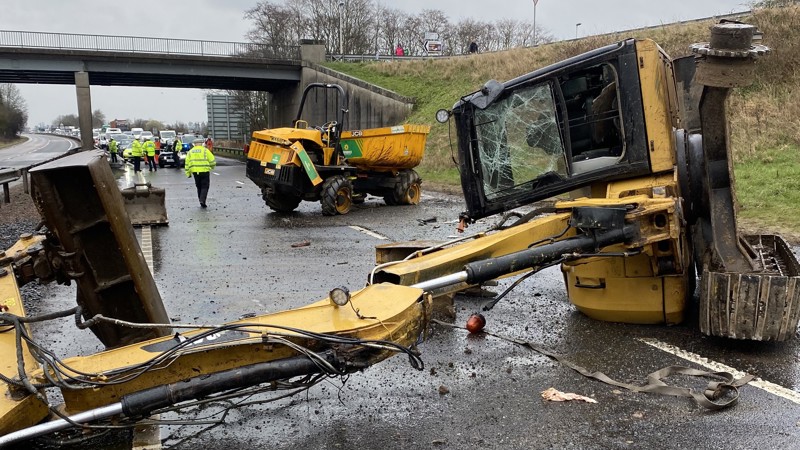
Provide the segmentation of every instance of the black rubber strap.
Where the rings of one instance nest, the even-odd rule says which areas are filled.
[[[641,386],[622,382],[613,379],[601,372],[597,371],[592,372],[585,368],[573,363],[554,353],[530,342],[506,337],[494,333],[483,331],[488,335],[525,347],[559,362],[586,377],[594,379],[610,385],[626,389],[635,392],[642,392],[681,397],[693,398],[699,405],[710,410],[720,410],[736,405],[739,400],[739,388],[756,378],[750,374],[736,380],[734,375],[728,372],[711,372],[675,365],[666,367],[651,373],[647,377],[647,383]],[[667,385],[662,379],[678,374],[683,375],[716,378],[709,382],[705,390],[701,393],[685,387]],[[432,320],[436,323],[454,328],[464,329],[465,328],[437,320]],[[725,395],[724,401],[719,399]]]

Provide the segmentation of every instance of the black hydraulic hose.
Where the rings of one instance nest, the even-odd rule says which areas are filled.
[[[631,239],[637,234],[638,226],[629,224],[619,229],[608,231],[597,231],[593,233],[584,234],[556,242],[494,258],[469,263],[465,265],[465,271],[467,275],[466,282],[470,284],[477,284],[497,278],[518,271],[546,265],[551,262],[561,259],[565,255],[573,253],[594,252],[603,247],[627,241]]]
[[[255,364],[207,375],[200,376],[170,384],[155,387],[126,395],[122,399],[122,412],[129,417],[140,417],[149,415],[153,411],[182,402],[207,396],[214,393],[251,386],[271,381],[316,373],[324,372],[319,360],[313,359],[305,355],[276,361]],[[339,367],[333,352],[329,351],[317,354],[321,360]]]

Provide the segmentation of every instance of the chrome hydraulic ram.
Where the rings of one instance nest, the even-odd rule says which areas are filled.
[[[121,414],[130,418],[145,417],[156,410],[190,400],[204,397],[217,392],[252,386],[266,382],[322,372],[321,360],[339,370],[345,370],[331,351],[316,354],[315,358],[301,356],[247,366],[197,377],[175,383],[155,387],[126,395],[119,402],[70,416],[69,420],[59,419],[37,425],[4,435],[0,437],[0,447],[73,427],[73,423],[86,424],[107,419]]]
[[[546,266],[563,258],[567,255],[596,252],[604,247],[628,241],[635,237],[638,231],[638,226],[631,224],[626,224],[620,228],[608,230],[594,230],[560,241],[512,253],[498,257],[473,262],[466,264],[463,271],[429,280],[412,285],[413,287],[429,291],[464,282],[471,284],[477,284],[501,277],[508,274],[527,269]]]

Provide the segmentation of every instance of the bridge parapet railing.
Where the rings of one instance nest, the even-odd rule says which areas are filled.
[[[279,59],[300,60],[300,46],[284,46],[242,42],[209,41],[148,37],[55,33],[0,30],[0,47],[55,49],[93,51],[205,56],[219,56],[258,59]]]

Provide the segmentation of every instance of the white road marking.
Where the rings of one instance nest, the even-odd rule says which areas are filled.
[[[659,341],[654,339],[637,339],[646,344],[711,370],[728,372],[739,378],[747,374],[746,373],[691,352],[686,351],[679,348]],[[760,378],[756,378],[748,384],[780,397],[786,399],[800,405],[800,393]]]
[[[350,228],[370,236],[381,240],[388,240],[389,238],[372,231],[359,226],[349,226]]]
[[[141,228],[141,249],[145,260],[152,275],[154,275],[153,250],[152,252],[152,233],[151,226],[146,225]]]
[[[134,428],[133,435],[132,450],[157,450],[162,449],[160,427],[157,425],[139,425]],[[141,226],[141,232],[140,245],[144,258],[151,273],[154,277],[154,270],[152,240],[152,229],[150,225]],[[150,418],[158,421],[159,415]]]
[[[212,172],[213,174],[219,176],[220,174],[216,172]]]
[[[234,181],[237,183],[241,185],[242,185],[246,184],[242,182],[237,180],[238,181]]]

